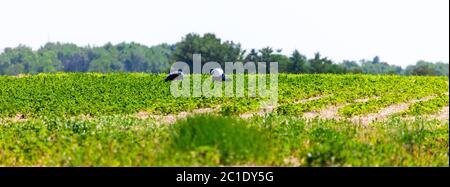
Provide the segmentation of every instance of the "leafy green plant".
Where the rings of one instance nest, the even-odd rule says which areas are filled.
[[[248,126],[244,121],[239,120],[228,117],[224,117],[211,115],[199,115],[201,116],[190,117],[173,125],[170,140],[171,141],[170,148],[174,150],[182,152],[203,150],[207,149],[212,150],[217,150],[220,158],[220,163],[225,164],[229,164],[240,160],[253,161],[266,158],[270,151],[269,150],[270,140],[266,138],[267,134],[260,129]]]

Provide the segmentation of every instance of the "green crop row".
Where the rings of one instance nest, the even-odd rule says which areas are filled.
[[[411,79],[404,82],[396,82],[397,85],[395,89],[389,91],[382,95],[378,98],[373,98],[368,100],[367,102],[353,103],[344,107],[339,109],[339,113],[344,116],[350,117],[353,116],[360,115],[377,112],[386,107],[390,105],[408,102],[417,99],[421,99],[425,97],[443,93],[447,91],[447,86],[445,82],[440,79],[424,78],[420,79],[409,78]]]
[[[221,107],[220,111],[224,114],[235,114],[258,110],[260,101],[265,99],[258,97],[248,97],[248,76],[255,76],[259,78],[264,75],[245,75],[244,97],[239,97],[235,95],[231,97],[173,97],[170,91],[170,83],[163,82],[165,75],[159,74],[127,73],[112,73],[108,74],[90,73],[57,73],[55,74],[40,74],[32,76],[19,77],[9,76],[0,76],[0,117],[13,117],[20,114],[30,117],[57,116],[76,116],[82,114],[95,115],[129,114],[144,111],[152,113],[169,114],[201,108]],[[402,102],[433,94],[445,92],[448,87],[445,77],[390,76],[364,75],[314,75],[308,74],[302,75],[278,74],[278,103],[282,106],[277,110],[280,114],[295,115],[300,114],[306,111],[317,110],[330,105],[351,102],[355,99],[380,96],[380,99],[372,99],[365,103],[358,103],[352,104],[342,109],[341,113],[347,116],[357,115],[376,111],[390,104]],[[327,96],[320,99],[303,103],[295,102],[315,96]],[[201,80],[207,80],[210,76],[204,75]],[[235,84],[236,77],[232,76],[234,82],[229,82]],[[191,86],[190,90],[191,94],[195,88]],[[270,86],[268,80],[266,86]]]
[[[430,114],[433,114],[438,112],[445,106],[449,106],[449,96],[445,94],[442,94],[430,100],[417,102],[409,106],[408,110],[401,112],[401,114],[399,115],[408,116],[406,115],[415,116]]]
[[[328,76],[329,82],[338,82],[329,87],[334,91],[332,92],[322,92],[322,98],[315,100],[300,103],[290,102],[281,105],[277,109],[278,114],[293,115],[301,115],[305,112],[319,110],[331,105],[335,105],[347,103],[352,103],[338,111],[345,116],[351,116],[375,112],[391,104],[404,102],[413,99],[418,99],[428,95],[445,92],[446,88],[445,80],[439,77],[412,77],[390,76],[353,76],[345,75],[343,76]],[[353,102],[357,99],[368,99],[368,102]]]
[[[59,73],[57,74],[42,74],[24,77],[0,76],[0,116],[5,117],[12,117],[18,114],[34,117],[51,116],[71,116],[83,114],[95,115],[112,114],[128,114],[143,111],[166,114],[192,110],[198,108],[206,108],[237,101],[240,101],[249,103],[256,99],[247,97],[242,98],[232,97],[173,97],[170,91],[170,87],[171,83],[164,82],[164,75],[156,74],[124,73],[99,74],[95,73]],[[203,76],[203,80],[209,77]],[[191,86],[191,93],[194,87]]]

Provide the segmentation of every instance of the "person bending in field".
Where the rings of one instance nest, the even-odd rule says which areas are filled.
[[[184,75],[181,69],[180,69],[177,71],[169,73],[169,75],[165,78],[165,82],[176,80],[180,80],[183,79],[183,75]]]
[[[212,75],[213,81],[226,81],[230,80],[229,78],[225,76],[224,71],[220,68],[215,68],[210,71],[211,75]]]

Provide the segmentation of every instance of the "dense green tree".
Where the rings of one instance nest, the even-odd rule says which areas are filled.
[[[433,75],[435,74],[434,70],[426,66],[418,66],[414,68],[412,74],[415,75]]]
[[[3,69],[0,72],[4,72],[3,73],[8,75],[12,75],[29,72],[30,68],[30,64],[36,61],[35,53],[33,52],[31,48],[21,45],[17,46],[19,47],[13,48],[8,48],[4,49],[4,51],[1,55],[1,61],[0,63]]]
[[[88,71],[93,72],[100,72],[104,73],[109,72],[116,72],[123,71],[123,64],[118,61],[117,55],[118,55],[116,50],[112,47],[107,47],[103,48],[97,48],[93,49],[91,55],[94,56],[94,60],[90,63]]]
[[[162,44],[150,47],[136,43],[120,43],[116,45],[109,43],[99,47],[79,47],[75,44],[65,43],[48,43],[35,51],[26,46],[20,45],[14,48],[5,48],[0,54],[0,75],[15,75],[23,73],[35,74],[42,72],[85,72],[89,71],[98,72],[116,72],[120,71],[135,72],[168,73],[171,63],[178,61],[184,61],[192,64],[192,54],[197,53],[202,54],[202,62],[215,61],[220,63],[241,61],[246,62],[278,62],[278,72],[297,73],[355,73],[380,74],[427,75],[449,76],[449,63],[420,61],[403,69],[399,66],[392,65],[381,61],[379,55],[370,60],[363,59],[359,62],[346,60],[341,63],[336,63],[318,53],[314,54],[313,58],[309,59],[296,50],[288,57],[282,53],[281,49],[274,50],[271,46],[258,49],[252,49],[247,53],[239,44],[232,41],[223,41],[210,32],[201,36],[193,33],[187,35],[179,42],[174,45]]]
[[[257,51],[253,48],[248,55],[244,58],[246,62],[256,62],[254,63],[261,62],[266,63],[266,72],[267,74],[270,70],[270,63],[273,62],[277,62],[278,64],[278,71],[281,72],[287,72],[289,68],[290,62],[291,64],[290,59],[286,56],[281,54],[282,50],[281,49],[277,49],[275,54],[273,49],[270,47],[265,47]]]
[[[61,71],[70,72],[85,72],[87,71],[89,66],[90,60],[88,59],[87,52],[91,48],[83,48],[79,47],[74,44],[65,43],[67,44],[59,43],[47,43],[44,47],[39,50],[42,51],[52,51],[56,52],[57,58],[61,63]]]
[[[330,71],[331,66],[333,62],[326,57],[321,57],[321,54],[318,52],[316,52],[314,56],[314,58],[309,60],[311,67],[313,73],[329,73]]]
[[[278,71],[281,72],[288,72],[291,63],[290,59],[286,56],[281,54],[274,54],[271,56],[271,60],[268,62],[277,62],[278,64]],[[270,66],[271,65],[267,66],[270,67]]]
[[[62,69],[61,62],[58,60],[57,55],[55,51],[42,50],[37,53],[36,59],[34,62],[30,63],[30,66],[29,73],[35,74],[41,72],[54,72],[61,71]]]
[[[173,52],[172,59],[174,61],[180,61],[185,62],[192,65],[193,57],[194,53],[201,54],[202,62],[208,62],[212,61],[217,62],[223,66],[224,66],[225,62],[236,62],[241,60],[242,52],[240,44],[235,43],[232,41],[227,41],[223,42],[212,33],[207,33],[202,36],[197,34],[191,33],[182,38],[182,41],[178,42],[175,46],[175,51]]]
[[[146,57],[146,51],[149,49],[145,46],[144,46],[134,43],[126,44],[128,43],[122,43],[117,46],[117,49],[119,53],[119,60],[123,63],[125,71],[134,72],[146,72],[149,64],[148,60]]]
[[[435,69],[436,75],[449,76],[449,65],[448,63],[436,62],[438,63],[434,63],[433,69]]]
[[[437,62],[439,63],[433,63],[421,60],[414,65],[407,66],[405,70],[404,69],[403,74],[408,75],[431,75],[448,76],[449,74],[449,65],[445,63]]]
[[[379,64],[380,62],[380,57],[379,56],[375,56],[372,61],[373,64]]]
[[[258,59],[262,62],[270,62],[272,60],[272,56],[274,51],[273,50],[271,47],[265,47],[261,49],[260,48],[259,52],[261,55],[260,54],[260,59]]]
[[[256,49],[251,49],[251,50],[247,56],[245,58],[245,62],[257,62],[261,61],[260,58]]]
[[[288,68],[287,72],[294,73],[309,73],[310,69],[308,65],[308,61],[307,57],[301,54],[300,53],[298,50],[294,50],[291,57],[289,58],[291,62]]]
[[[402,72],[402,68],[400,66],[390,65],[388,63],[384,62],[374,63],[373,61],[369,61],[364,59],[360,61],[362,72],[366,74],[399,74]]]
[[[148,63],[146,72],[158,73],[159,72],[165,72],[169,71],[170,67],[170,59],[172,51],[172,46],[171,46],[167,44],[160,44],[162,45],[154,46],[148,49],[145,54],[146,59],[148,59],[147,63]]]

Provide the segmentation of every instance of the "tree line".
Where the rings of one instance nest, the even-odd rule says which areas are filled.
[[[389,64],[380,60],[380,56],[376,56],[371,59],[363,59],[358,61],[346,60],[339,62],[334,62],[318,52],[310,59],[296,50],[288,56],[281,54],[282,50],[269,47],[258,49],[243,50],[239,43],[231,41],[223,41],[214,34],[208,33],[202,35],[191,33],[183,37],[181,41],[174,44],[162,44],[148,47],[137,43],[121,43],[114,45],[109,43],[99,47],[86,46],[82,47],[68,43],[48,43],[35,51],[29,47],[21,45],[14,48],[5,48],[0,55],[0,75],[35,74],[43,72],[134,72],[165,73],[169,71],[171,64],[177,61],[182,61],[192,65],[192,57],[194,53],[202,54],[202,62],[216,61],[222,65],[226,62],[278,62],[279,72],[290,73],[324,73],[343,74],[347,73],[360,74],[388,74],[411,75],[430,75],[449,76],[449,64],[440,62],[433,63],[422,60],[405,68]]]

